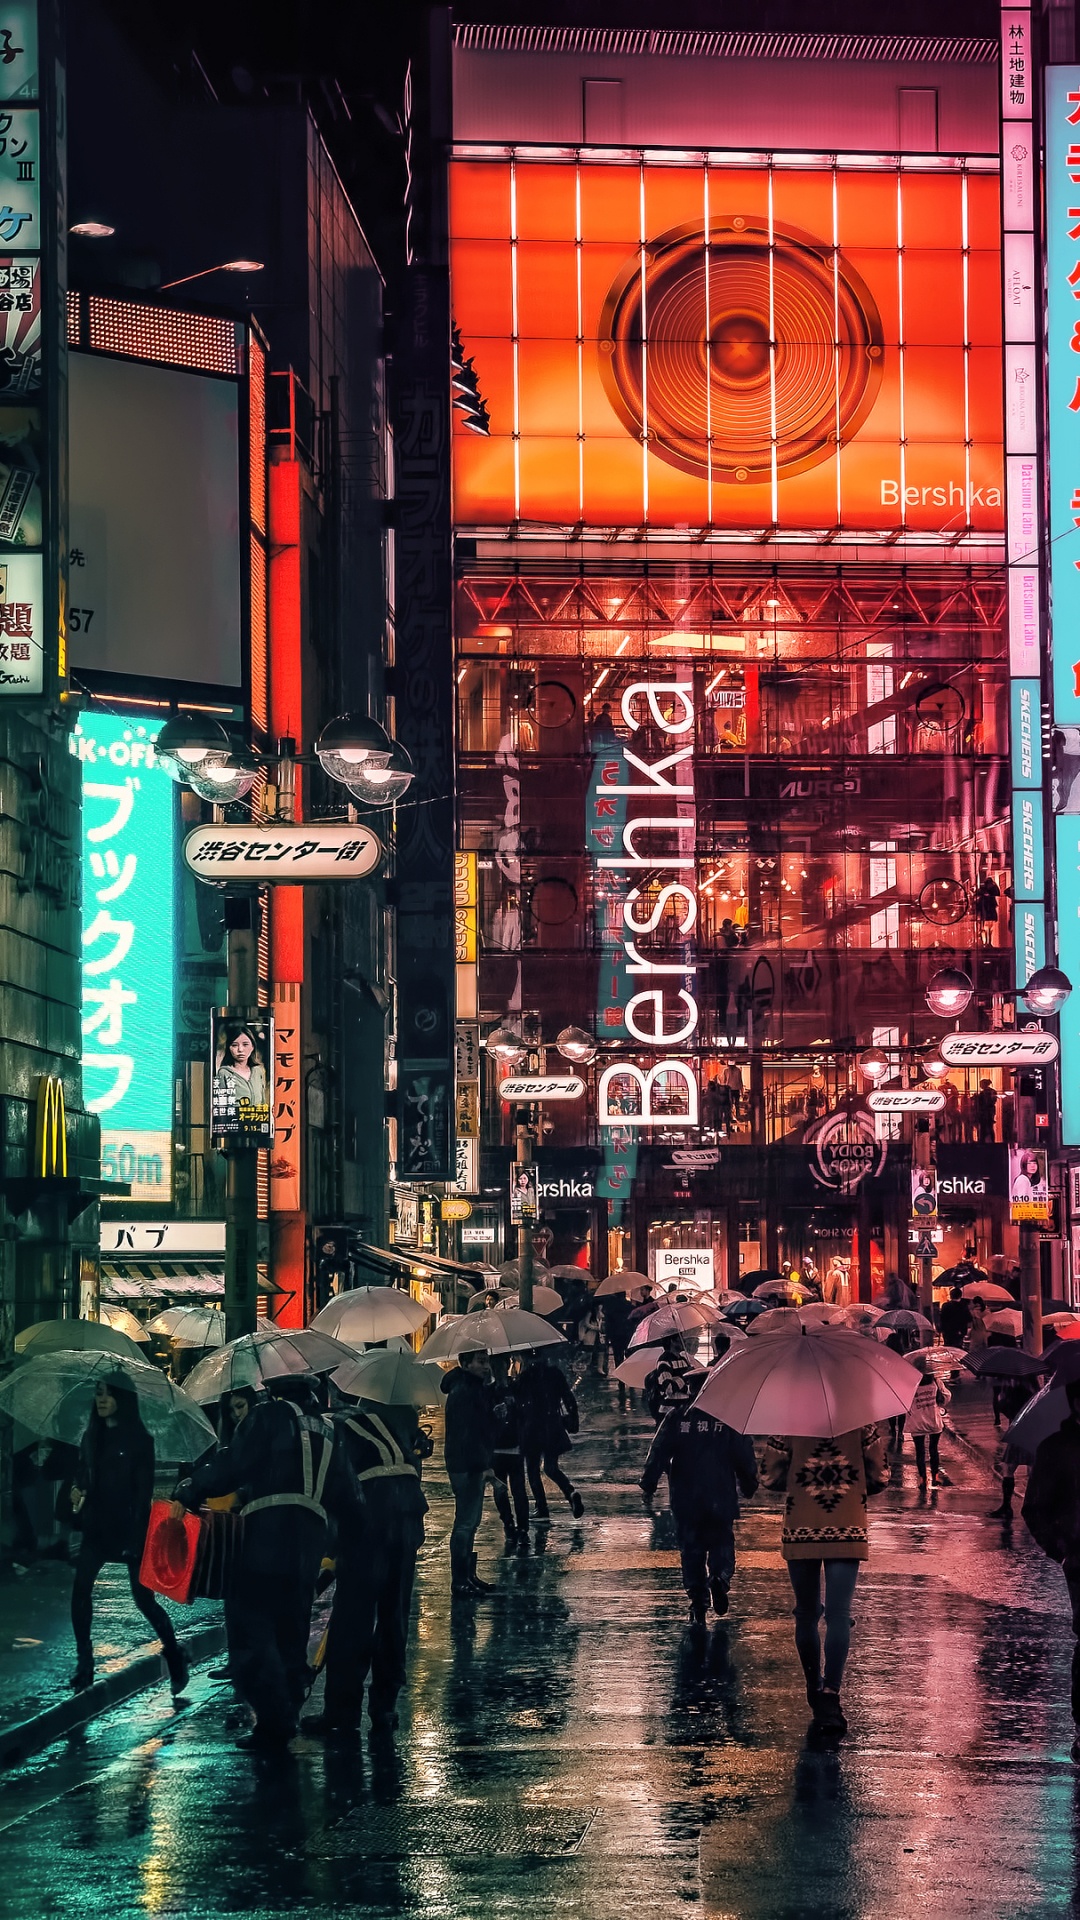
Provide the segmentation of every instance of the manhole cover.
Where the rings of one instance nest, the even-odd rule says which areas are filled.
[[[455,1807],[425,1802],[386,1807],[368,1806],[355,1808],[338,1824],[312,1839],[307,1851],[322,1858],[489,1855],[561,1856],[578,1850],[599,1808],[549,1808],[520,1810],[483,1805]]]

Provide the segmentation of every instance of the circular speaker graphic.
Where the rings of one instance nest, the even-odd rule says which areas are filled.
[[[626,428],[668,463],[701,476],[711,469],[714,479],[739,484],[770,479],[775,431],[777,472],[782,477],[814,467],[855,434],[873,407],[882,379],[883,343],[881,319],[870,291],[832,246],[791,228],[768,225],[756,217],[724,215],[706,231],[698,224],[674,228],[646,244],[644,274],[635,255],[619,273],[606,298],[600,322],[599,355],[607,395]]]

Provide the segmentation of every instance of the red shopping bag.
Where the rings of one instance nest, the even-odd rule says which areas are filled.
[[[193,1597],[192,1590],[202,1522],[196,1515],[188,1514],[181,1520],[171,1518],[169,1502],[155,1500],[152,1504],[139,1575],[141,1584],[176,1602],[189,1603]]]

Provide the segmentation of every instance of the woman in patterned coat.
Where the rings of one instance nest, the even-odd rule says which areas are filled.
[[[766,1444],[761,1478],[765,1487],[787,1492],[781,1544],[795,1596],[795,1641],[807,1684],[807,1696],[816,1722],[823,1728],[842,1735],[848,1728],[838,1697],[850,1643],[852,1602],[860,1563],[868,1557],[867,1500],[889,1484],[884,1436],[875,1424],[830,1438],[773,1437]],[[824,1668],[818,1630],[823,1611],[825,1619]]]

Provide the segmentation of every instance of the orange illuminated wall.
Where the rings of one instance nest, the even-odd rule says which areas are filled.
[[[454,316],[491,417],[490,439],[472,433],[455,411],[455,518],[459,526],[637,527],[895,532],[926,544],[1001,533],[1003,522],[998,174],[973,168],[800,166],[513,161],[502,158],[456,160],[451,167],[452,293]]]

